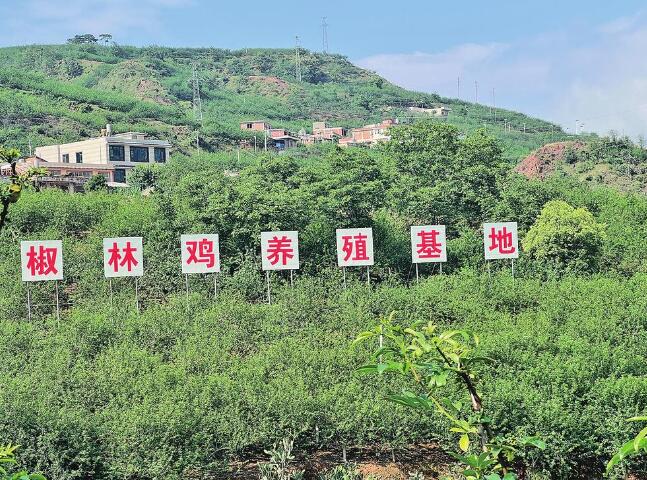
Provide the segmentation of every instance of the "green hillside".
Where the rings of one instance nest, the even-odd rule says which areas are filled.
[[[444,104],[452,109],[448,120],[467,132],[483,126],[502,140],[505,156],[517,158],[546,143],[564,138],[564,134],[558,126],[514,112],[498,109],[495,114],[490,107],[402,89],[373,73],[354,66],[344,56],[300,51],[302,82],[297,82],[293,50],[249,49],[234,51],[213,48],[202,49],[84,45],[36,45],[0,49],[0,143],[27,151],[29,142],[38,145],[95,136],[106,123],[112,123],[115,131],[138,130],[171,140],[179,149],[188,153],[195,143],[196,130],[200,130],[202,148],[212,150],[236,144],[245,134],[239,130],[239,122],[254,119],[267,119],[274,125],[297,131],[302,128],[310,129],[313,121],[325,120],[336,125],[351,127],[391,117],[413,122],[418,118],[406,107]],[[199,79],[203,111],[203,125],[196,121],[192,106],[193,93],[192,76],[194,65]],[[512,127],[504,130],[504,121]]]

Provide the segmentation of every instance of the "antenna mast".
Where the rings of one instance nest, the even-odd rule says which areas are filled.
[[[202,105],[199,84],[199,79],[197,71],[197,67],[195,62],[192,67],[192,78],[193,100],[193,111],[195,120],[200,122],[200,127],[204,126],[203,125],[203,118]],[[200,147],[199,138],[199,130],[196,133],[196,146],[199,150]]]
[[[296,42],[295,49],[295,58],[296,74],[296,78],[298,82],[302,81],[301,69],[300,54],[299,35],[295,37]]]
[[[329,48],[328,41],[328,34],[327,29],[328,25],[327,21],[327,17],[324,16],[322,19],[322,47],[323,53],[328,53]]]

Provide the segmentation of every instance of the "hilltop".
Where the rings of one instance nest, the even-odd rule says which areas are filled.
[[[29,143],[40,145],[95,136],[106,123],[112,123],[116,131],[137,130],[172,141],[181,151],[190,152],[195,142],[196,131],[200,130],[201,148],[213,150],[234,145],[246,135],[239,130],[239,122],[255,119],[268,120],[275,126],[293,130],[310,129],[313,121],[325,121],[345,127],[358,126],[392,116],[409,122],[424,117],[407,110],[411,106],[445,105],[452,109],[447,120],[467,132],[484,127],[503,142],[506,158],[517,159],[548,142],[566,138],[558,126],[519,113],[430,94],[409,91],[392,84],[374,73],[357,67],[341,55],[300,51],[302,79],[297,82],[293,49],[247,49],[234,51],[215,48],[182,48],[81,45],[25,45],[0,49],[0,144],[19,147],[26,152]],[[196,119],[192,107],[194,67],[198,79],[202,101],[203,119],[202,126]]]
[[[613,136],[598,138],[581,138],[576,141],[568,141],[551,143],[543,146],[533,152],[520,162],[515,170],[529,178],[545,179],[556,174],[571,176],[589,184],[608,185],[626,192],[640,192],[647,193],[647,152],[642,145],[634,143],[626,137],[618,137]]]

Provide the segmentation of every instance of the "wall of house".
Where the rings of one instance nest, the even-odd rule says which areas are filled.
[[[51,163],[63,163],[63,154],[69,154],[69,163],[76,163],[76,153],[81,152],[83,156],[82,163],[99,164],[108,164],[107,153],[107,142],[105,138],[96,138],[88,140],[66,144],[37,147],[35,150],[35,155]]]

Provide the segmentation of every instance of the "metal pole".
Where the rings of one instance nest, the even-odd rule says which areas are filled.
[[[27,282],[27,303],[28,317],[28,321],[31,321],[31,301],[30,288],[30,284],[31,283]]]
[[[419,283],[419,268],[418,263],[415,263],[416,282],[418,285]]]
[[[347,288],[346,273],[346,268],[344,267],[342,267],[343,273],[343,288],[345,289]]]
[[[444,273],[443,272],[443,266],[442,262],[439,264],[440,268],[440,274]]]
[[[189,299],[189,278],[188,274],[185,274],[185,280],[186,300],[186,304],[187,312],[188,314],[190,310]]]
[[[270,281],[269,270],[267,270],[266,273],[267,291],[268,304],[271,305],[271,298]]]
[[[113,306],[113,291],[112,278],[110,278],[109,281],[109,285],[110,303],[110,307],[112,310]]]
[[[290,273],[290,282],[291,288],[294,288],[293,271],[291,268]]]
[[[60,308],[59,295],[59,291],[58,280],[55,281],[56,302],[56,311],[57,323],[60,324]]]
[[[367,285],[371,286],[370,285],[370,266],[367,266]]]
[[[135,289],[136,309],[138,315],[140,312],[139,296],[138,285],[138,277],[135,277]]]
[[[514,258],[511,259],[511,263],[512,277],[514,281],[515,275],[514,262]]]
[[[218,294],[217,285],[217,273],[214,273],[214,298],[217,298]]]

